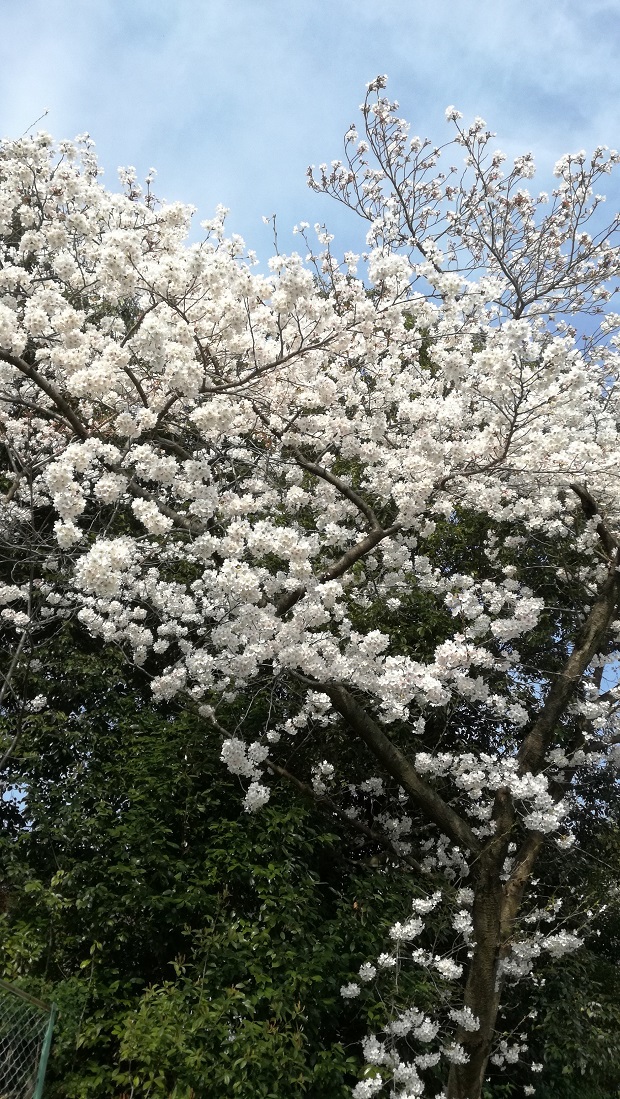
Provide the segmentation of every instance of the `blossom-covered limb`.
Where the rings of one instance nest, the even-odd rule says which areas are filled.
[[[373,510],[360,494],[338,477],[330,470],[305,457],[299,448],[294,446],[287,446],[285,453],[290,452],[300,467],[315,476],[323,479],[336,488],[340,494],[353,503],[365,518],[371,531],[380,531],[381,526]]]
[[[564,713],[584,672],[605,641],[610,627],[617,611],[620,594],[620,574],[618,570],[616,550],[616,555],[608,571],[607,577],[600,589],[583,625],[576,638],[571,652],[563,668],[556,676],[548,692],[543,709],[524,739],[518,753],[519,768],[522,774],[529,771],[536,773],[542,765],[558,721]]]
[[[0,360],[5,362],[15,367],[36,384],[52,401],[66,421],[80,438],[86,438],[88,434],[87,428],[66,399],[58,389],[36,369],[35,365],[28,362],[22,356],[13,354],[0,348]]]
[[[587,520],[592,520],[598,516],[598,521],[596,525],[596,531],[607,554],[610,559],[619,548],[618,541],[600,516],[597,502],[588,490],[583,486],[573,482],[570,487],[580,500],[584,514]]]
[[[325,583],[338,578],[348,572],[356,562],[360,560],[369,553],[382,541],[401,530],[399,523],[394,525],[385,529],[380,528],[374,529],[364,538],[350,547],[337,561],[320,575],[320,582]],[[280,616],[285,615],[307,593],[305,588],[299,587],[281,597],[276,604],[276,613]]]
[[[267,758],[264,765],[275,774],[283,778],[301,793],[320,807],[325,807],[331,815],[336,817],[343,822],[346,826],[387,851],[400,863],[402,863],[421,874],[423,869],[417,860],[397,849],[388,836],[373,828],[342,810],[334,800],[327,793],[316,793],[310,785],[301,781],[287,769]]]
[[[353,730],[365,743],[391,774],[414,799],[430,819],[457,843],[474,854],[480,850],[480,844],[467,822],[428,784],[423,780],[407,758],[393,743],[348,690],[341,685],[326,683],[319,688],[328,694],[337,710]]]

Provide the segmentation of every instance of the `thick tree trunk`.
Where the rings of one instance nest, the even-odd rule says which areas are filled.
[[[506,787],[496,792],[493,816],[496,831],[475,862],[473,868],[474,881],[473,934],[475,944],[465,987],[464,1003],[479,1020],[479,1028],[474,1032],[459,1028],[456,1041],[462,1045],[468,1057],[466,1064],[452,1064],[448,1081],[448,1099],[479,1099],[493,1042],[500,1001],[500,958],[512,920],[506,921],[505,903],[506,897],[502,874],[515,815],[511,794]]]
[[[479,1099],[495,1032],[500,996],[498,964],[501,944],[502,891],[501,882],[491,866],[482,871],[475,893],[473,913],[474,933],[476,944],[470,964],[465,991],[464,1002],[479,1020],[479,1029],[471,1033],[460,1028],[456,1039],[463,1047],[468,1057],[466,1064],[453,1064],[450,1070],[448,1084],[448,1099]]]
[[[544,839],[540,832],[530,832],[519,853],[508,880],[503,884],[501,879],[513,810],[509,793],[500,790],[496,806],[498,831],[504,838],[496,840],[481,856],[476,879],[473,912],[474,936],[476,944],[468,973],[464,1001],[481,1023],[479,1029],[473,1033],[460,1029],[457,1036],[469,1058],[466,1064],[451,1066],[448,1083],[448,1099],[480,1099],[497,1024],[497,1018],[501,1000],[502,980],[501,962],[510,953],[513,931],[525,889]]]

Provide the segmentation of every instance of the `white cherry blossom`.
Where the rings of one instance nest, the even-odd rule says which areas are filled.
[[[120,194],[104,188],[90,141],[60,144],[44,133],[0,144],[0,431],[4,448],[0,534],[7,570],[0,586],[0,627],[13,654],[1,697],[28,656],[44,662],[46,629],[69,616],[103,643],[121,646],[150,679],[154,701],[190,707],[205,720],[205,735],[219,737],[222,764],[241,779],[248,814],[266,804],[274,780],[289,781],[401,866],[416,867],[416,896],[368,961],[341,994],[350,1000],[398,978],[404,965],[422,965],[441,991],[442,1018],[397,1004],[384,1038],[370,1037],[364,1049],[372,1072],[354,1088],[357,1098],[391,1087],[397,1099],[424,1093],[423,1071],[447,1060],[451,1097],[477,1099],[497,1021],[496,988],[529,975],[542,955],[558,956],[578,947],[583,936],[538,905],[533,865],[546,842],[570,854],[581,779],[620,764],[618,687],[620,496],[620,313],[613,301],[620,274],[619,218],[601,226],[599,180],[619,164],[619,154],[603,148],[560,158],[552,194],[530,192],[535,163],[527,153],[508,166],[481,118],[467,126],[454,106],[445,112],[456,133],[448,155],[466,166],[442,168],[442,149],[409,131],[380,76],[369,84],[360,126],[346,131],[344,159],[309,172],[310,186],[346,204],[362,218],[367,242],[337,262],[328,226],[297,226],[309,256],[275,254],[262,271],[239,237],[227,237],[224,207],[203,224],[203,239],[188,241],[192,208],[141,200],[133,169],[122,170]],[[260,730],[253,721],[226,729],[227,706],[244,700],[269,714]],[[546,629],[555,660],[533,665],[523,654]],[[410,1036],[437,1049],[401,1061],[397,1042]],[[482,897],[491,882],[497,919],[485,922]],[[26,687],[23,704],[30,721],[44,703]],[[351,746],[352,774],[342,774],[338,740]],[[437,946],[430,922],[442,919],[451,947]],[[496,1046],[494,1056],[505,1064],[523,1051]],[[548,601],[543,578],[553,579],[561,606]],[[484,970],[484,989],[471,978]]]

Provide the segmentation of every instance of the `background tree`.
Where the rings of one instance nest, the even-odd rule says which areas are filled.
[[[304,1094],[346,1097],[360,1070],[358,1047],[365,1021],[358,1011],[343,1012],[339,989],[372,946],[377,918],[386,930],[409,897],[410,884],[400,869],[378,871],[364,864],[376,847],[360,833],[292,801],[285,786],[274,806],[250,819],[240,806],[239,783],[223,771],[202,723],[171,706],[155,711],[144,675],[125,663],[119,651],[91,643],[76,652],[75,636],[66,626],[51,643],[40,685],[48,691],[48,708],[25,734],[12,773],[22,792],[1,846],[5,909],[0,924],[4,975],[60,1003],[60,1011],[48,1084],[52,1095],[79,1097],[133,1095],[246,1095],[250,1086],[257,1096]]]

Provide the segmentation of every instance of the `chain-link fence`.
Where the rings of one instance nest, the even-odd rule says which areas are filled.
[[[47,1005],[16,987],[0,980],[0,1099],[41,1099],[56,1010],[55,1005]]]

